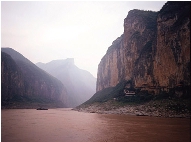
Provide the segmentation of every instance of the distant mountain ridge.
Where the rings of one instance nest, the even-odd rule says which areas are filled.
[[[61,60],[54,60],[50,62],[46,63],[40,63],[40,62],[36,64],[38,67],[44,70],[58,79],[63,83],[66,88],[67,92],[68,92],[69,102],[71,102],[71,107],[74,107],[86,101],[91,97],[92,97],[96,90],[96,79],[92,74],[87,71],[80,69],[74,64],[74,59],[72,58],[67,58],[69,59]]]
[[[6,108],[7,107],[14,107],[18,108],[33,107],[38,104],[38,105],[45,104],[43,105],[48,105],[52,107],[68,107],[68,103],[67,92],[65,88],[61,82],[57,79],[47,73],[39,68],[34,64],[18,52],[11,48],[1,48],[1,85],[2,93],[1,91],[2,106]]]

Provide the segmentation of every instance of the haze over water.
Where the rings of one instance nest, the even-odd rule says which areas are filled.
[[[142,116],[119,115],[88,113],[79,112],[68,109],[51,109],[47,110],[23,109],[7,109],[1,111],[2,117],[2,121],[1,132],[2,142],[68,142],[154,142],[159,141],[164,142],[190,142],[190,119],[180,118],[162,118]]]

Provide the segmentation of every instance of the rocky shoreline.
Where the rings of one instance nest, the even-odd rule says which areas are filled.
[[[84,104],[73,109],[74,110],[81,112],[93,113],[106,114],[117,114],[143,116],[163,117],[174,118],[191,118],[190,112],[187,104],[186,103],[182,103],[181,105],[176,102],[167,100],[162,100],[160,101],[152,101],[142,104],[119,104],[118,102],[114,101],[110,101],[102,103],[97,103],[86,105],[84,105]]]

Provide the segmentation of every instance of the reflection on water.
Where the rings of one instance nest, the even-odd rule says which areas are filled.
[[[170,118],[161,118],[141,116],[115,115],[88,113],[79,112],[68,109],[53,109],[45,110],[23,109],[11,109],[9,110],[2,110],[1,113],[2,117],[1,118],[1,137],[2,142],[68,142],[154,142],[159,141],[164,142],[190,142],[190,119]]]

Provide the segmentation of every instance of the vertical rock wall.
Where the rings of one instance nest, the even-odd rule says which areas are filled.
[[[156,32],[156,19],[157,13],[155,12],[147,11],[133,10],[128,13],[128,15],[126,19],[125,17],[124,24],[124,34],[116,40],[113,42],[112,46],[110,46],[106,54],[102,59],[100,63],[98,68],[97,83],[97,91],[101,90],[108,87],[112,87],[114,86],[121,81],[126,80],[131,80],[135,77],[135,83],[137,84],[141,84],[142,80],[136,79],[144,76],[143,81],[147,81],[149,77],[145,75],[148,69],[148,66],[151,66],[149,62],[149,64],[145,64],[145,62],[148,62],[153,59],[150,59],[149,57],[149,61],[145,60],[146,59],[142,57],[148,56],[147,53],[151,54],[152,52],[152,46]],[[152,25],[149,24],[151,23]]]
[[[110,87],[114,87],[120,82],[124,80],[131,80],[135,87],[142,87],[145,85],[151,88],[165,87],[170,88],[174,87],[181,82],[186,85],[190,85],[190,20],[189,16],[190,10],[190,6],[188,2],[167,2],[159,12],[135,10],[130,11],[124,21],[124,32],[122,36],[116,39],[108,49],[107,53],[105,55],[102,59],[98,67],[97,84],[96,92],[105,88]]]
[[[158,15],[157,22],[158,23],[157,28],[157,37],[156,54],[154,60],[154,72],[155,78],[159,85],[162,86],[166,86],[173,87],[182,82],[185,84],[189,84],[190,80],[189,73],[190,75],[189,67],[190,69],[190,18],[189,13],[190,5],[182,3],[176,3],[170,2],[165,5],[159,13]]]

